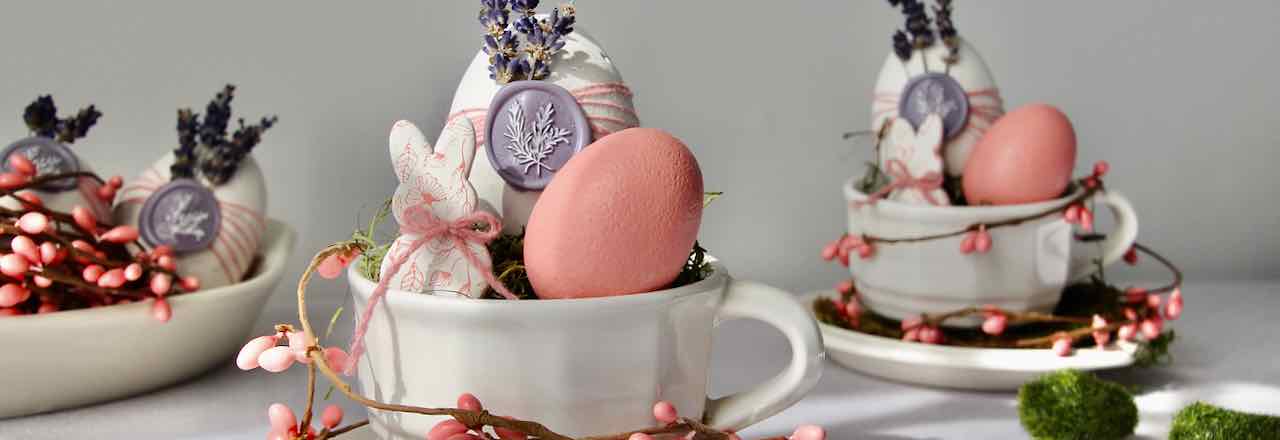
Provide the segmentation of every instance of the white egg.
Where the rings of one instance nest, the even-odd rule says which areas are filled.
[[[563,88],[572,94],[581,107],[592,127],[593,140],[615,132],[641,125],[632,101],[631,93],[611,59],[597,41],[581,30],[577,30],[566,37],[564,48],[555,55],[551,67],[551,74],[545,81]],[[527,223],[540,191],[524,191],[511,186],[500,177],[484,151],[477,151],[470,178],[482,203],[502,217],[505,231],[514,233],[520,231]],[[463,77],[455,94],[448,118],[467,117],[472,121],[477,133],[477,149],[487,148],[485,125],[489,107],[495,95],[503,87],[489,77],[489,57],[482,49],[475,57]]]
[[[872,132],[879,133],[885,122],[898,117],[899,102],[903,89],[913,77],[926,73],[945,73],[957,82],[968,96],[968,119],[963,129],[948,138],[942,149],[948,175],[960,176],[973,147],[985,132],[1004,112],[1003,101],[987,64],[972,46],[961,38],[957,62],[948,67],[943,60],[950,52],[941,41],[926,49],[913,51],[912,57],[904,62],[891,52],[888,56],[879,74],[872,103]]]

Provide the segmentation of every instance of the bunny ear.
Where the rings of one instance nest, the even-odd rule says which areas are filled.
[[[435,152],[438,156],[442,155],[446,164],[451,167],[459,167],[464,175],[469,177],[476,152],[476,132],[469,118],[454,118],[443,130],[437,144]]]
[[[432,150],[421,130],[412,123],[408,121],[401,120],[394,124],[389,137],[389,151],[394,170],[399,182],[404,183],[409,181],[418,162],[427,156]]]
[[[915,134],[915,147],[926,151],[937,152],[942,144],[945,129],[944,124],[940,116],[936,113],[930,113],[921,124]]]

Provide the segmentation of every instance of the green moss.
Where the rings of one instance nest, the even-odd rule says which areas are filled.
[[[1132,434],[1138,422],[1136,405],[1131,394],[1121,385],[1101,380],[1094,375],[1073,370],[1064,370],[1045,375],[1022,386],[1018,394],[1018,412],[1022,425],[1032,437],[1038,440],[1058,440],[1081,439],[1099,440],[1122,439]]]
[[[1217,440],[1221,439],[1244,440],[1271,440],[1280,439],[1280,417],[1246,413],[1224,409],[1201,402],[1197,402],[1183,409],[1175,416],[1169,440]]]

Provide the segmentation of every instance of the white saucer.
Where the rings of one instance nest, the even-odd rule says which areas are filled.
[[[1042,374],[1060,369],[1097,370],[1125,367],[1133,364],[1138,344],[1130,342],[1113,343],[1103,349],[1093,348],[1076,349],[1072,356],[1062,357],[1047,349],[1010,349],[972,348],[914,343],[856,332],[819,322],[828,357],[840,365],[866,374],[901,382],[946,388],[995,391],[1015,390],[1023,384]],[[833,297],[836,293],[833,289],[802,294],[801,298],[812,314],[812,301],[819,296]]]

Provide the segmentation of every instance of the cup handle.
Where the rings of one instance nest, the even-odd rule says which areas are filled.
[[[1096,252],[1091,252],[1083,258],[1077,258],[1073,263],[1069,280],[1074,281],[1090,275],[1095,271],[1094,260],[1100,258],[1104,267],[1120,260],[1136,240],[1138,232],[1138,223],[1136,214],[1129,200],[1121,194],[1113,191],[1107,191],[1096,194],[1093,198],[1107,207],[1115,219],[1116,226],[1101,243]]]
[[[821,376],[825,353],[820,332],[815,321],[804,307],[789,293],[757,282],[730,280],[723,303],[717,314],[716,325],[732,318],[746,318],[759,320],[771,325],[783,333],[790,343],[792,353],[791,362],[783,371],[753,389],[708,401],[704,418],[705,423],[718,429],[739,430],[773,415],[795,404],[816,385]]]

